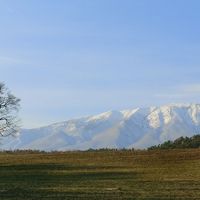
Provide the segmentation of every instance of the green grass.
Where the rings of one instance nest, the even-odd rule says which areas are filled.
[[[36,200],[48,199],[52,200],[79,199],[91,200],[96,199],[144,199],[148,200],[159,199],[200,199],[200,149],[180,149],[178,150],[171,150],[135,151],[100,151],[53,153],[30,153],[26,152],[10,153],[0,153],[0,200]]]

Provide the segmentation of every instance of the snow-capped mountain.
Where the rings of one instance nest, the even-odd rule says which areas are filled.
[[[72,150],[79,149],[83,150],[91,148],[144,148],[161,143],[167,140],[173,140],[181,136],[191,136],[200,133],[200,104],[173,104],[159,107],[139,108],[120,111],[110,111],[98,115],[80,118],[54,124],[44,127],[33,129],[23,129],[18,137],[12,137],[4,138],[1,142],[1,149],[36,149],[49,151],[52,150]]]

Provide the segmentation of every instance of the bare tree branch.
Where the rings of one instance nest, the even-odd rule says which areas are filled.
[[[16,134],[17,131],[18,133],[19,128],[18,124],[17,113],[18,112],[20,99],[19,99],[12,94],[11,95],[10,91],[6,88],[4,83],[0,83],[0,136],[4,136],[3,137],[10,135]]]

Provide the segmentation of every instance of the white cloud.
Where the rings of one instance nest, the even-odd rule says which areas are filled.
[[[199,83],[195,83],[193,84],[181,85],[173,87],[174,88],[168,88],[167,91],[168,92],[162,93],[163,92],[155,94],[155,97],[160,98],[165,98],[174,100],[179,99],[179,100],[184,99],[186,99],[196,97],[200,97],[200,85]]]
[[[182,91],[182,92],[190,94],[200,94],[200,84],[196,83],[197,84],[192,84],[186,85],[181,87]]]
[[[20,64],[25,63],[23,60],[11,57],[1,56],[0,59],[0,65],[2,65],[6,66],[4,65]],[[1,67],[3,66],[0,66]]]

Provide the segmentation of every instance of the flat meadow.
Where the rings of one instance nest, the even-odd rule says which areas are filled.
[[[81,199],[90,200],[97,199],[101,199],[105,200],[110,199],[139,199],[143,200],[164,199],[200,199],[200,149],[179,149],[175,150],[111,150],[56,152],[47,153],[43,152],[20,151],[18,152],[0,152],[0,200],[39,200],[46,199],[50,200]]]

